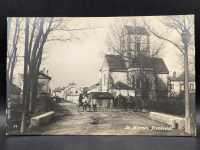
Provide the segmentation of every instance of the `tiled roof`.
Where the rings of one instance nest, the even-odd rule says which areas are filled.
[[[133,58],[131,62],[130,67],[136,68],[140,67],[140,63],[142,67],[147,68],[153,68],[153,65],[152,58],[148,57],[135,57],[137,58]]]
[[[48,75],[42,72],[39,72],[39,75],[43,76],[42,80],[43,78],[51,80],[51,77]]]
[[[152,58],[152,62],[156,73],[163,74],[168,74],[169,72],[169,71],[163,59],[161,58],[154,58],[156,57]]]
[[[97,83],[95,84],[94,84],[87,88],[89,89],[86,90],[90,90],[94,89],[100,85],[101,84]]]
[[[131,26],[125,25],[124,27],[127,31],[128,33],[137,34],[149,35],[149,34],[145,28],[141,26]]]
[[[119,55],[107,55],[105,56],[108,63],[108,65],[111,71],[122,70],[127,70],[125,62],[123,58]]]
[[[132,63],[131,63],[130,67],[136,68],[140,67],[140,63],[143,68],[154,68],[154,71],[159,74],[168,74],[169,72],[167,67],[164,62],[162,58],[151,57],[147,57],[143,56],[144,57],[137,57],[132,59]],[[106,60],[107,58],[108,65],[111,71],[123,70],[127,70],[126,64],[125,61],[122,56],[116,55],[106,55]]]

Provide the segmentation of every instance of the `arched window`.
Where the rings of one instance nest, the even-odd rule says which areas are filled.
[[[133,74],[132,77],[131,81],[132,83],[131,84],[132,88],[135,88],[135,78]]]
[[[104,74],[104,76],[103,83],[105,87],[106,84],[106,74]]]
[[[136,79],[136,88],[140,88],[141,87],[140,83],[140,79]]]

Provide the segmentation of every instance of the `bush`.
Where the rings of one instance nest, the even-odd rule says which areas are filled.
[[[153,106],[154,111],[159,112],[166,113],[174,115],[184,116],[185,112],[185,105],[184,98],[180,97],[169,97],[171,98],[166,97],[165,98],[159,99],[155,102],[157,103],[154,103],[154,108]]]

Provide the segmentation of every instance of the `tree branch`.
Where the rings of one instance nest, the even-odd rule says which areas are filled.
[[[160,39],[168,42],[175,46],[183,55],[185,54],[182,48],[177,44],[171,40],[161,35],[160,35],[154,31],[148,26],[150,25],[148,25],[145,23],[144,23],[148,29],[149,31],[150,32],[156,37]]]

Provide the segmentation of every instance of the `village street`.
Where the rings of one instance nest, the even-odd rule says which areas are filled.
[[[63,109],[59,114],[56,120],[49,124],[42,127],[33,133],[37,133],[44,135],[128,135],[138,135],[142,134],[151,135],[173,135],[182,134],[178,132],[180,131],[170,130],[169,126],[163,123],[156,121],[150,119],[146,114],[139,112],[133,112],[131,111],[127,112],[114,110],[111,112],[78,112],[75,104],[69,103],[60,103]],[[152,128],[157,128],[155,127],[162,128],[157,130]],[[168,131],[163,131],[168,129]]]

